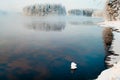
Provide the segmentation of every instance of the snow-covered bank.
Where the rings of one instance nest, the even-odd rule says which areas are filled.
[[[106,27],[110,27],[114,29],[116,31],[113,31],[114,39],[111,46],[110,51],[113,51],[115,53],[113,55],[109,55],[108,57],[110,60],[111,61],[106,61],[107,64],[112,65],[114,66],[110,68],[106,70],[105,70],[100,74],[96,80],[120,80],[120,32],[119,34],[120,28],[120,21],[108,21],[110,22],[106,22],[100,23],[101,26]]]
[[[120,32],[120,21],[106,21],[98,24],[104,27],[110,27],[114,29],[118,29]]]
[[[99,78],[95,80],[120,80],[120,62],[119,62],[116,64],[111,68],[103,71],[100,75],[100,76],[97,77]]]

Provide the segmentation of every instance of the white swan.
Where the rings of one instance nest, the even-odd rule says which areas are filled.
[[[71,62],[71,68],[72,70],[77,69],[77,64],[75,62]]]

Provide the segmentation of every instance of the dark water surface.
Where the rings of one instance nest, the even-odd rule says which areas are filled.
[[[26,18],[18,16],[1,16],[0,23],[0,80],[89,80],[94,79],[99,75],[101,71],[105,69],[104,60],[105,54],[103,42],[102,37],[102,28],[99,27],[95,25],[91,22],[91,20],[81,22],[82,18],[73,19],[65,20],[58,18],[57,18],[53,20],[51,19],[47,21],[45,20],[41,20],[45,18]],[[70,65],[72,61],[76,62],[78,66],[77,70],[73,71],[70,70]]]

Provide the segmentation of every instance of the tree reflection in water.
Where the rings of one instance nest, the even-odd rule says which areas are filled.
[[[63,31],[65,28],[66,24],[67,23],[63,21],[59,22],[60,21],[56,22],[51,22],[44,21],[40,22],[34,22],[27,24],[26,28],[27,27],[29,29],[31,29],[41,31],[47,31],[45,32],[50,31]]]

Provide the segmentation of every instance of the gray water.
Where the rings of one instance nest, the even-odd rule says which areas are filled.
[[[104,60],[105,54],[103,42],[102,37],[102,33],[103,29],[94,24],[97,21],[99,21],[99,19],[90,18],[76,17],[67,17],[63,18],[59,17],[50,18],[40,17],[27,17],[20,15],[10,15],[6,14],[8,15],[0,15],[0,68],[0,80],[90,80],[94,79],[99,75],[101,71],[105,69]],[[70,65],[72,61],[76,62],[78,67],[75,71],[70,70]]]

